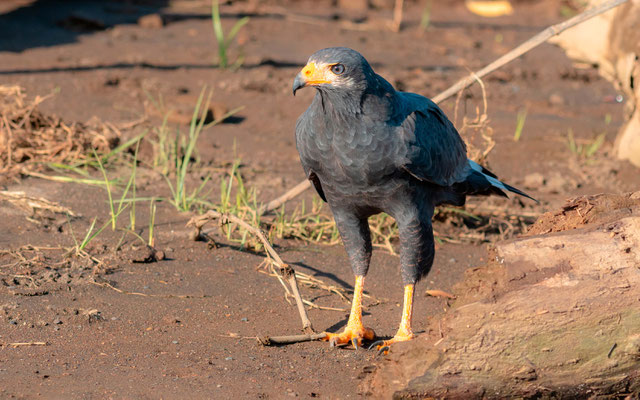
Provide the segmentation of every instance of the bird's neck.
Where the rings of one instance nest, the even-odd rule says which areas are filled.
[[[321,108],[324,115],[329,118],[334,119],[343,119],[351,117],[356,117],[362,113],[362,97],[365,92],[353,92],[347,93],[328,90],[318,90],[315,100]]]
[[[368,111],[367,103],[376,98],[375,102],[382,106],[384,99],[388,99],[394,96],[395,92],[391,84],[376,74],[367,88],[355,88],[350,90],[318,89],[315,100],[318,107],[322,109],[323,114],[328,118],[342,120],[353,118],[357,118]],[[378,112],[385,114],[387,110],[381,107]]]

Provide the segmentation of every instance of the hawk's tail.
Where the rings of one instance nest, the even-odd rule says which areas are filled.
[[[538,200],[518,189],[502,182],[498,179],[496,175],[473,161],[469,160],[468,162],[471,168],[470,173],[465,180],[454,185],[457,191],[466,195],[490,195],[494,194],[499,196],[508,197],[505,191],[515,193],[521,196],[526,197],[538,203]]]

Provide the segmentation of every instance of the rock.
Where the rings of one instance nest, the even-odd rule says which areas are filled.
[[[165,255],[163,251],[155,248],[151,246],[146,245],[144,246],[136,247],[125,253],[125,258],[134,263],[150,263],[160,261],[164,259]]]
[[[139,18],[137,22],[140,27],[147,29],[158,29],[164,27],[164,21],[162,17],[158,14],[151,14],[145,15]]]
[[[210,106],[210,110],[214,121],[215,120],[217,121],[223,119],[225,115],[229,112],[229,110],[226,104],[219,102],[212,102]]]
[[[544,177],[541,173],[535,172],[537,173],[532,173],[525,176],[523,184],[524,187],[530,189],[537,189],[543,186],[544,184]]]
[[[549,96],[549,103],[554,106],[560,106],[565,104],[565,100],[564,97],[557,93],[554,93]]]

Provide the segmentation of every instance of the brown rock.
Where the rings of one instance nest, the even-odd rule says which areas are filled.
[[[213,116],[213,119],[217,121],[218,120],[222,120],[229,110],[226,104],[219,102],[212,102],[210,106],[210,110]]]
[[[148,29],[158,29],[164,27],[164,21],[162,17],[158,14],[151,14],[142,16],[138,20],[138,25],[143,28]]]

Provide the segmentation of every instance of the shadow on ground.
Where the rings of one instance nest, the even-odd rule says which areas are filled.
[[[0,51],[20,52],[30,48],[52,46],[76,42],[81,35],[97,31],[101,31],[118,24],[135,23],[140,16],[155,12],[168,5],[169,0],[113,0],[109,1],[91,0],[36,0],[14,8],[9,1],[5,3],[3,8],[11,10],[0,15],[0,47]]]

